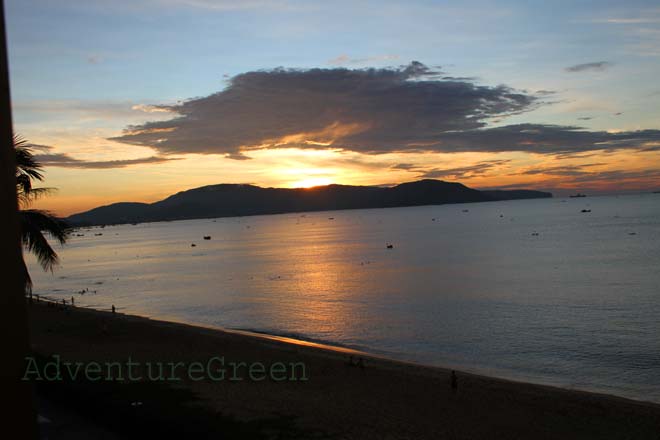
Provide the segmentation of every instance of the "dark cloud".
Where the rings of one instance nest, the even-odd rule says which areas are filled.
[[[612,63],[605,61],[601,61],[597,62],[594,62],[579,64],[571,66],[565,68],[565,71],[568,72],[574,73],[588,71],[603,71],[608,68],[612,66]]]
[[[440,179],[449,177],[459,179],[457,178],[472,177],[485,174],[489,171],[498,166],[510,162],[510,160],[494,160],[490,161],[485,161],[469,166],[444,169],[438,169],[438,168],[427,170],[418,176],[420,178],[429,178]]]
[[[397,163],[399,164],[395,164],[390,167],[392,169],[409,171],[407,170],[414,170],[419,168],[419,166],[413,164],[407,163]]]
[[[131,144],[152,147],[163,153],[206,153],[233,154],[255,148],[294,146],[309,148],[323,148],[330,143],[335,147],[361,152],[424,150],[427,143],[443,133],[481,128],[489,118],[523,112],[531,109],[537,101],[536,97],[502,86],[492,87],[476,85],[469,81],[440,80],[441,73],[417,62],[397,69],[316,69],[304,70],[280,69],[244,73],[233,77],[225,90],[206,97],[194,99],[175,105],[158,107],[180,115],[171,120],[150,122],[142,125],[128,127],[123,134],[113,140]]]
[[[167,158],[156,156],[136,159],[104,161],[85,161],[73,158],[67,154],[58,153],[46,154],[35,155],[35,159],[44,166],[50,167],[73,168],[101,169],[116,168],[121,168],[132,165],[160,163],[172,160],[179,160],[175,158]]]
[[[660,130],[644,130],[612,133],[604,131],[591,131],[585,130],[580,127],[537,124],[518,124],[494,128],[447,133],[437,137],[440,146],[444,146],[443,151],[460,152],[473,152],[477,151],[486,152],[523,151],[544,154],[563,154],[599,150],[642,149],[647,148],[649,143],[656,143],[660,141]]]
[[[649,169],[647,170],[630,171],[622,170],[614,170],[586,173],[577,176],[570,181],[574,183],[595,183],[600,181],[608,183],[615,182],[633,181],[642,182],[647,186],[653,186],[657,185],[657,180],[660,176],[660,170],[654,169]]]
[[[244,73],[231,78],[226,89],[212,95],[171,105],[151,106],[178,115],[172,119],[131,126],[112,140],[135,145],[152,147],[162,154],[194,153],[221,154],[233,159],[246,159],[251,149],[294,147],[312,149],[332,148],[361,153],[416,152],[485,152],[520,151],[549,154],[628,148],[642,148],[648,143],[660,140],[660,129],[615,133],[588,131],[580,127],[537,124],[522,124],[488,128],[489,123],[536,108],[543,103],[539,92],[531,94],[504,86],[481,86],[467,80],[445,79],[441,71],[414,62],[401,68],[378,69],[280,69]]]
[[[588,171],[588,168],[597,166],[606,165],[605,163],[590,163],[586,164],[572,165],[548,166],[541,166],[530,168],[519,172],[516,174],[531,175],[538,175],[542,174],[546,175],[565,176],[581,176],[587,174],[593,174]]]

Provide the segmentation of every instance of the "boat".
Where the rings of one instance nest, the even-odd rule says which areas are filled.
[[[577,194],[571,195],[569,195],[569,198],[579,198],[588,197],[584,194],[578,193]]]

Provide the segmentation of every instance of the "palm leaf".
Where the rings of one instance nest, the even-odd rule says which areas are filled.
[[[30,209],[19,211],[22,244],[31,252],[34,253],[43,269],[52,271],[59,261],[57,254],[52,247],[44,235],[44,231],[61,244],[65,243],[69,233],[69,229],[66,223],[56,218],[46,211]]]
[[[33,152],[26,140],[21,138],[18,136],[14,136],[13,142],[14,146],[17,171],[17,177],[23,175],[27,176],[29,179],[33,179],[41,181],[44,177],[41,171],[43,166],[35,160]]]

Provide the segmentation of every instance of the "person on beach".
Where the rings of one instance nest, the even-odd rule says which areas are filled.
[[[451,386],[452,392],[456,393],[457,392],[458,384],[456,372],[453,370],[452,369],[451,376]]]
[[[113,304],[111,309],[113,314],[115,313],[116,309],[115,310],[115,305]]]

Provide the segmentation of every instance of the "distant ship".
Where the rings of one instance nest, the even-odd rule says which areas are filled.
[[[569,198],[579,198],[588,197],[584,194],[578,193],[574,195],[569,195]]]

